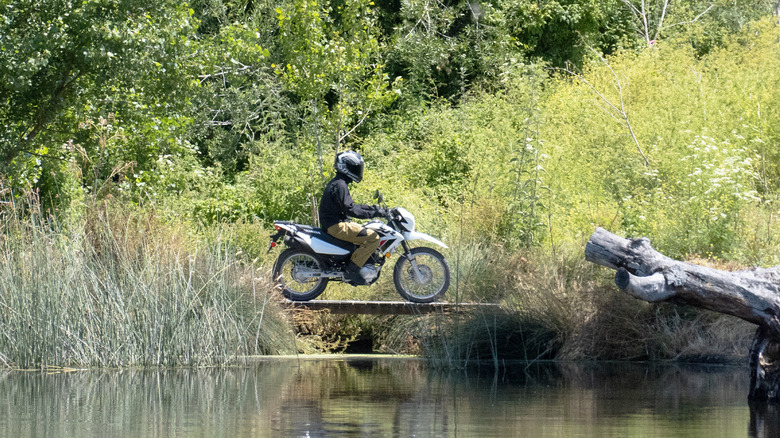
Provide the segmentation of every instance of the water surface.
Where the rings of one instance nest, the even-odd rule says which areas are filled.
[[[513,365],[495,374],[490,368],[453,372],[430,371],[420,359],[345,357],[325,359],[317,358],[266,359],[233,368],[151,371],[82,371],[66,373],[6,372],[0,376],[0,437],[236,437],[576,437],[780,437],[776,409],[763,406],[751,408],[747,401],[747,372],[744,367],[623,364],[559,364]]]

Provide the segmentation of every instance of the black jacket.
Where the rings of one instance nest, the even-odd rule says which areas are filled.
[[[319,206],[319,216],[321,227],[326,230],[333,225],[346,220],[350,217],[362,219],[369,219],[377,216],[378,210],[376,206],[360,204],[354,204],[350,194],[346,177],[338,174],[326,185]]]

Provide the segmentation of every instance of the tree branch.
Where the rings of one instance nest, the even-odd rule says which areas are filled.
[[[625,108],[623,88],[620,80],[618,76],[603,56],[594,50],[594,52],[609,70],[615,79],[616,86],[619,96],[619,107],[612,102],[584,77],[568,68],[563,69],[557,68],[575,77],[585,84],[620,117],[621,122],[628,130],[634,142],[639,153],[643,159],[645,167],[651,165],[648,158],[644,153],[642,148],[630,122],[628,113]],[[605,109],[608,114],[617,119],[618,118]]]
[[[714,5],[710,5],[707,9],[692,20],[689,21],[676,23],[662,28],[660,26],[657,33],[657,36],[661,30],[664,30],[675,26],[694,23],[707,13],[711,9],[715,6]]]

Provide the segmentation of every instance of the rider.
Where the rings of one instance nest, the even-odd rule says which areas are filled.
[[[339,239],[359,245],[352,255],[346,271],[347,277],[355,284],[366,284],[368,279],[373,278],[376,274],[376,270],[371,266],[364,266],[371,255],[379,246],[380,240],[377,233],[356,223],[349,221],[349,217],[364,219],[384,216],[386,211],[378,206],[353,203],[349,190],[348,184],[352,182],[358,183],[363,179],[364,161],[360,154],[351,150],[336,154],[334,165],[337,174],[325,187],[319,207],[319,215],[321,226],[329,234]]]

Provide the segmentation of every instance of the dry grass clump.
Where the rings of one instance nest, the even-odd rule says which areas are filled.
[[[532,259],[536,262],[527,268],[526,273],[517,276],[518,288],[509,303],[521,312],[536,315],[539,321],[543,321],[557,334],[561,347],[555,355],[560,359],[676,360],[713,361],[731,360],[746,355],[754,327],[750,324],[732,317],[687,307],[670,304],[650,304],[630,297],[617,290],[613,282],[613,272],[588,262],[576,251],[564,251]]]

